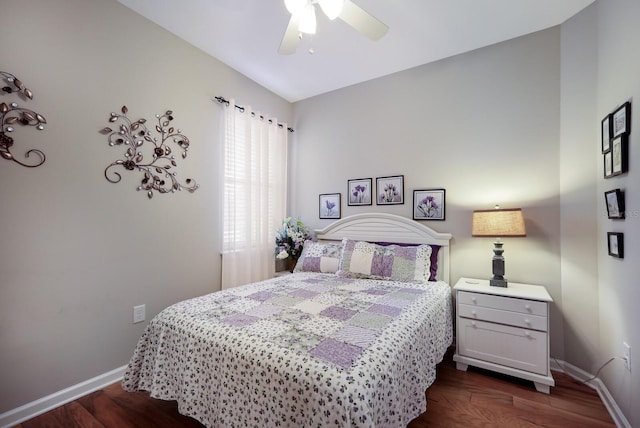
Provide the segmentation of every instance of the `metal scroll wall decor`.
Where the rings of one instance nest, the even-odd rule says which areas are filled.
[[[110,169],[120,167],[130,171],[138,171],[142,173],[141,184],[137,187],[138,191],[145,190],[149,199],[153,198],[154,190],[162,194],[178,191],[184,188],[191,193],[195,192],[200,186],[193,179],[187,178],[184,184],[180,184],[173,169],[177,164],[171,148],[168,143],[174,142],[182,151],[182,159],[186,158],[189,145],[189,139],[170,124],[173,119],[173,112],[169,110],[162,115],[156,115],[158,122],[154,129],[160,134],[161,139],[152,136],[146,125],[146,119],[139,119],[133,122],[127,117],[128,107],[123,106],[120,113],[112,112],[108,122],[115,123],[120,121],[120,126],[116,131],[107,126],[100,131],[108,137],[108,146],[122,146],[126,147],[124,158],[112,162],[105,170],[104,174],[106,179],[112,183],[118,183],[122,178],[121,174]],[[147,150],[151,149],[151,161],[146,163],[142,150],[144,145]]]
[[[46,158],[42,151],[35,149],[31,149],[26,152],[24,157],[28,158],[33,154],[40,158],[34,163],[27,163],[17,160],[12,153],[11,149],[14,143],[14,138],[10,135],[16,130],[16,126],[34,126],[39,130],[43,130],[46,122],[45,118],[32,110],[20,107],[17,102],[0,102],[0,156],[4,159],[10,160],[26,167],[37,167],[43,164]],[[0,71],[0,75],[6,83],[2,88],[0,93],[2,96],[16,94],[26,100],[33,100],[33,94],[29,89],[24,86],[23,82],[11,73]]]

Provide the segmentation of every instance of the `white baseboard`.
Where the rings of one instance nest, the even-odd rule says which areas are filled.
[[[618,428],[632,428],[630,424],[600,378],[595,378],[590,374],[579,368],[564,361],[559,361],[554,359],[552,362],[552,370],[557,370],[563,372],[577,380],[584,383],[597,391],[600,397],[612,418]]]
[[[16,425],[81,397],[90,393],[101,389],[122,379],[127,366],[123,366],[52,394],[26,404],[10,411],[0,414],[0,428],[7,428]]]

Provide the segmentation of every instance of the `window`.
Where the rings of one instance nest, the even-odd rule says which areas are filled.
[[[274,245],[275,231],[285,216],[286,206],[286,183],[288,134],[287,127],[278,125],[276,120],[269,120],[248,112],[250,108],[236,108],[232,99],[224,113],[224,131],[222,149],[221,194],[223,254],[222,263],[222,288],[228,288],[267,278],[272,275],[274,267]]]

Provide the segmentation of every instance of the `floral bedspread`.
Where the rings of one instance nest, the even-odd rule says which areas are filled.
[[[207,295],[178,303],[167,308],[151,321],[137,345],[122,382],[126,391],[146,390],[153,397],[177,401],[180,413],[194,417],[208,427],[403,427],[426,409],[425,389],[435,380],[435,367],[453,340],[451,286],[442,282],[423,283],[341,278],[332,274],[298,273]]]

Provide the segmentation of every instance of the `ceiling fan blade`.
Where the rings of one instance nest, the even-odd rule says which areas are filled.
[[[338,17],[355,29],[374,41],[379,39],[387,33],[389,27],[385,24],[349,0],[345,0],[342,11]]]
[[[278,51],[281,54],[286,55],[295,53],[300,40],[298,26],[299,26],[300,14],[292,15],[290,19],[287,27],[284,34]]]

